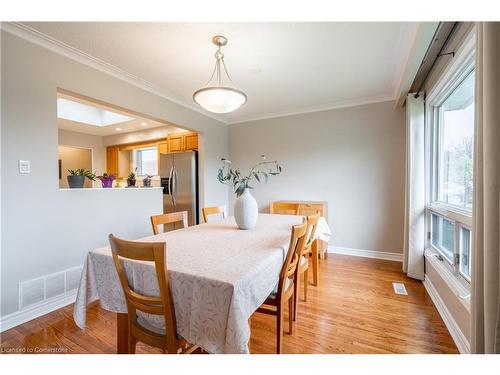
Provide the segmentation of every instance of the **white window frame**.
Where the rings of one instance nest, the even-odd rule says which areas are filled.
[[[438,160],[439,122],[439,115],[440,107],[449,96],[475,68],[475,34],[473,30],[466,38],[452,60],[427,96],[426,101],[426,165],[428,166],[426,174],[426,200],[427,204],[426,211],[426,225],[427,235],[426,248],[432,253],[436,254],[445,268],[452,273],[463,286],[470,288],[470,277],[460,271],[460,261],[461,227],[472,231],[472,212],[458,206],[437,201],[439,197],[438,186]],[[451,262],[442,251],[431,243],[433,213],[455,223],[454,258]]]

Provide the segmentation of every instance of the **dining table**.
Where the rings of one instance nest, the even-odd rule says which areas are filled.
[[[303,222],[304,216],[259,214],[256,226],[249,230],[239,230],[233,216],[217,222],[210,222],[139,239],[137,241],[166,242],[166,265],[173,299],[178,335],[209,353],[249,353],[250,326],[249,319],[276,287],[281,269],[288,250],[292,226]],[[98,300],[102,308],[117,314],[117,353],[127,352],[127,309],[125,297],[115,268],[110,247],[107,246],[89,251],[85,260],[73,312],[75,323],[84,330],[86,326],[86,313],[88,305]],[[122,259],[129,283],[133,289],[152,296],[159,295],[154,263]],[[332,234],[325,220],[321,217],[314,238],[328,242]],[[160,329],[165,327],[162,316],[146,316],[149,324]]]

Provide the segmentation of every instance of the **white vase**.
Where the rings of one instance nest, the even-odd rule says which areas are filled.
[[[257,202],[250,192],[250,189],[245,189],[242,195],[236,198],[234,209],[235,219],[237,224],[240,229],[252,229],[256,225],[258,216],[258,207]]]

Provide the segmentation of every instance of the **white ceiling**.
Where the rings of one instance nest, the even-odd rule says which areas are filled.
[[[218,23],[133,23],[111,22],[30,22],[24,25],[149,82],[167,96],[187,106],[202,111],[192,100],[193,92],[204,85],[209,79],[213,69],[215,49],[211,42],[212,35],[222,34],[230,40],[223,50],[227,67],[236,86],[248,95],[248,103],[233,113],[221,115],[208,114],[229,123],[385,100],[394,100],[418,27],[418,23],[379,22],[375,23]]]

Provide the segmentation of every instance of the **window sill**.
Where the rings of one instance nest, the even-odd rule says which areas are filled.
[[[468,312],[470,313],[470,287],[466,287],[463,283],[458,280],[456,275],[452,272],[445,266],[444,261],[440,261],[435,254],[439,254],[433,249],[427,249],[425,252],[425,260],[432,264],[435,269],[458,299]],[[462,298],[459,296],[466,296],[469,295],[469,298]]]

